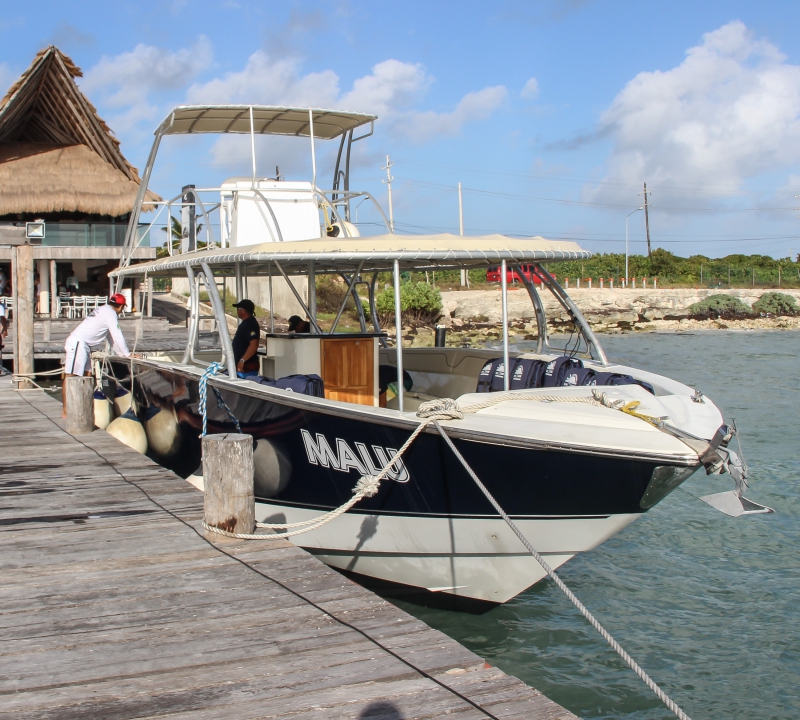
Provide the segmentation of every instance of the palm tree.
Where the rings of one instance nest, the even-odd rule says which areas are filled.
[[[171,233],[172,251],[180,250],[181,241],[183,236],[182,232],[183,230],[181,221],[175,217],[171,216]],[[157,249],[157,257],[161,258],[169,255],[167,244],[166,240],[163,245]],[[207,248],[207,242],[203,241],[197,241],[197,250]],[[203,227],[202,223],[196,224],[196,234],[199,235]],[[165,232],[168,228],[164,227],[160,229]]]

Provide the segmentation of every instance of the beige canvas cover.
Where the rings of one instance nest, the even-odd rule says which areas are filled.
[[[399,261],[403,269],[449,269],[467,267],[483,267],[499,263],[505,258],[509,263],[546,262],[587,259],[592,255],[574,242],[546,239],[541,237],[515,238],[501,235],[467,236],[449,234],[421,235],[384,234],[357,238],[326,238],[288,242],[269,242],[242,248],[224,248],[173,256],[152,262],[128,267],[114,272],[113,276],[184,274],[186,265],[196,267],[207,262],[216,272],[233,273],[236,262],[248,263],[248,274],[266,274],[269,262],[273,262],[273,274],[277,274],[274,263],[278,262],[287,274],[306,274],[309,262],[314,261],[316,272],[323,273],[355,268],[363,261],[362,272],[391,270],[395,259]]]
[[[250,112],[252,108],[254,134],[310,137],[310,112],[313,116],[314,138],[331,139],[378,119],[376,115],[327,109],[253,105],[217,105],[213,106],[180,106],[175,108],[156,130],[156,134],[237,133],[247,134],[251,133]]]

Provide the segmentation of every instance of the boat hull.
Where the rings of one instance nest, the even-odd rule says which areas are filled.
[[[432,429],[420,435],[382,483],[376,497],[362,499],[355,508],[319,529],[293,537],[293,541],[333,567],[433,592],[497,603],[505,602],[546,575],[501,519],[440,436]],[[258,521],[295,522],[317,517],[347,502],[360,475],[377,473],[410,435],[415,424],[398,420],[398,413],[361,412],[332,403],[239,383],[208,390],[208,433],[236,432],[234,417],[243,432],[254,436],[255,488]],[[692,467],[665,467],[662,461],[524,445],[503,441],[502,436],[467,439],[453,435],[456,446],[493,495],[552,566],[557,567],[579,552],[590,550],[624,528],[653,504],[653,479],[659,477],[665,494],[692,472]],[[140,408],[156,406],[174,416],[180,451],[170,456],[154,458],[184,476],[201,473],[198,373],[137,363],[133,390]],[[117,377],[125,384],[130,364],[113,364]]]
[[[462,516],[441,517],[382,514],[358,511],[349,513],[316,530],[297,536],[292,539],[331,567],[431,592],[493,603],[504,603],[546,576],[545,571],[523,546],[503,520],[496,517]],[[629,513],[606,516],[516,518],[515,523],[554,569],[578,553],[593,549],[637,519],[642,513]],[[317,517],[322,513],[259,501],[256,505],[256,518],[262,522],[297,522]]]

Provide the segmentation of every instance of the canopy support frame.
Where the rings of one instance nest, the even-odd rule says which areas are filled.
[[[501,262],[501,293],[502,315],[503,351],[504,373],[503,377],[504,391],[508,392],[510,387],[509,348],[508,325],[508,308],[507,285],[507,261],[504,257]]]
[[[347,290],[343,300],[332,325],[331,329],[328,334],[333,334],[344,311],[352,289],[355,286],[356,280],[362,269],[365,261],[362,260],[359,264],[353,275],[349,280],[345,277],[345,279],[348,284]]]
[[[283,269],[279,261],[273,260],[276,266],[304,311],[315,329],[317,334],[323,334],[317,322],[315,317],[311,316],[309,309],[292,282]]]
[[[542,353],[547,344],[547,320],[542,301],[533,281],[526,276],[523,271],[521,265],[517,265],[516,268],[519,276],[525,286],[534,308],[535,316],[537,327],[537,353]]]
[[[237,380],[237,375],[236,366],[230,334],[228,330],[226,317],[214,275],[208,264],[204,262],[201,266],[203,273],[203,277],[215,316],[217,323],[217,328],[223,350],[223,362],[226,366],[230,380]]]
[[[393,263],[393,273],[394,295],[395,314],[396,348],[397,388],[398,406],[400,412],[404,412],[404,394],[403,369],[403,347],[400,290],[400,271],[399,260],[395,259]]]
[[[579,331],[584,337],[589,347],[590,354],[604,366],[608,366],[609,362],[599,340],[574,302],[564,291],[558,283],[540,263],[534,263],[543,282],[572,317]],[[592,350],[597,353],[596,358]]]

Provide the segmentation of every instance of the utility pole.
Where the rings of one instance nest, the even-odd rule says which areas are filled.
[[[461,181],[458,184],[459,220],[459,233],[462,237],[464,235],[463,214],[462,187]],[[469,287],[468,269],[461,269],[460,274],[460,285],[463,286]]]
[[[649,258],[651,255],[651,246],[649,226],[648,198],[648,192],[646,186],[646,182],[644,182],[643,188],[644,202],[643,206],[644,208],[646,228],[646,233],[648,256]]]
[[[386,165],[381,167],[382,170],[386,170],[387,175],[387,179],[382,181],[382,182],[387,184],[388,192],[389,223],[390,227],[390,232],[394,233],[393,207],[392,198],[392,182],[394,178],[390,173],[390,168],[394,165],[387,154],[386,159]]]

